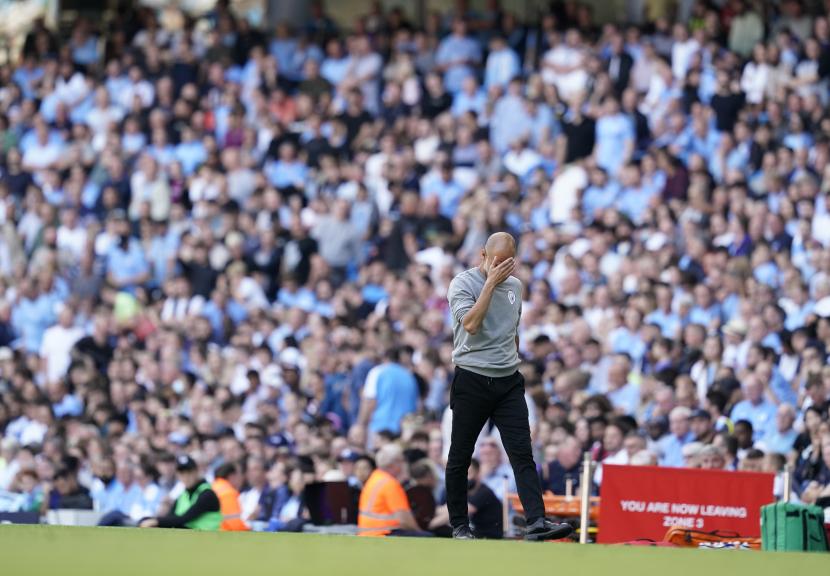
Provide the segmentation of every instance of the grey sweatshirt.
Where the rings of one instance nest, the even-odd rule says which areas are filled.
[[[448,298],[453,321],[454,349],[452,357],[455,365],[485,376],[500,377],[511,375],[516,371],[520,361],[515,340],[522,308],[522,284],[519,279],[511,276],[496,287],[482,325],[477,334],[471,335],[464,328],[462,323],[465,316],[479,298],[485,282],[485,275],[477,268],[472,268],[461,273],[454,278],[449,287]]]

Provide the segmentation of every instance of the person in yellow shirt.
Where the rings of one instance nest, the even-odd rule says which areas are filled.
[[[239,497],[239,489],[242,484],[242,473],[235,463],[227,463],[218,467],[215,473],[215,479],[211,487],[219,499],[222,518],[220,531],[247,531],[251,529],[241,517],[241,507]]]
[[[412,536],[424,536],[429,534],[421,531],[412,513],[407,496],[401,484],[406,470],[402,449],[397,444],[387,444],[379,450],[376,457],[377,467],[368,478],[361,492],[359,502],[358,527],[360,536],[385,536],[389,535]]]

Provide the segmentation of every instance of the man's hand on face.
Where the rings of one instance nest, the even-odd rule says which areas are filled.
[[[496,266],[491,268],[487,276],[486,282],[494,287],[506,280],[510,276],[512,275],[516,268],[516,259],[511,257],[506,259]]]

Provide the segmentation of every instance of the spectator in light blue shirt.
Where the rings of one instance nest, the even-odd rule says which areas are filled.
[[[762,441],[765,451],[780,454],[788,455],[792,449],[798,434],[793,427],[796,417],[794,406],[788,403],[784,403],[779,405],[776,413],[775,428],[769,432],[763,437]]]
[[[694,120],[689,133],[689,138],[687,144],[687,157],[693,154],[698,154],[708,161],[714,157],[720,143],[720,136],[718,132],[710,127],[706,119],[699,118]]]
[[[185,174],[189,176],[195,172],[196,168],[207,160],[207,151],[202,143],[196,139],[196,135],[192,128],[187,126],[182,130],[181,141],[175,148],[175,157],[180,163]]]
[[[485,68],[485,88],[488,90],[495,86],[504,89],[510,80],[511,80],[520,73],[520,65],[519,58],[515,52],[508,46],[504,38],[500,36],[496,36],[490,40],[490,51],[487,57]]]
[[[762,382],[768,382],[768,387],[778,404],[787,403],[794,405],[798,404],[797,385],[795,390],[790,380],[784,377],[776,364],[778,360],[776,353],[772,348],[754,344],[750,349],[750,355],[758,354],[764,359],[755,365],[755,372]]]
[[[12,310],[11,323],[15,333],[19,339],[18,344],[28,352],[39,354],[44,331],[55,322],[56,318],[53,299],[47,294],[39,293],[34,280],[26,278],[21,283],[19,288],[21,296]]]
[[[673,292],[672,288],[665,284],[658,284],[655,290],[657,305],[656,309],[645,317],[646,324],[655,324],[660,327],[661,333],[663,337],[674,340],[679,336],[682,325],[680,316],[672,311]]]
[[[466,23],[461,19],[456,19],[453,23],[453,30],[452,34],[443,39],[439,45],[436,54],[436,60],[437,68],[444,73],[444,81],[446,90],[453,94],[459,91],[465,78],[474,74],[472,66],[478,64],[481,59],[481,52],[479,44],[473,39],[467,36]]]
[[[99,59],[98,42],[98,38],[89,33],[88,26],[85,20],[79,20],[73,33],[70,42],[73,63],[82,66],[88,66],[97,63]]]
[[[683,447],[694,440],[694,435],[691,430],[691,412],[686,406],[677,406],[671,412],[669,418],[669,425],[670,433],[658,441],[658,446],[660,451],[659,462],[660,466],[675,467],[684,467]]]
[[[305,163],[301,161],[296,157],[296,153],[294,145],[288,142],[283,142],[279,148],[279,157],[277,161],[270,161],[265,164],[264,172],[270,184],[278,189],[283,190],[289,188],[293,188],[297,190],[304,190],[308,168]]]
[[[295,279],[289,278],[278,292],[276,302],[287,309],[292,308],[297,308],[308,311],[313,309],[316,304],[316,298],[313,291],[308,288],[298,286]]]
[[[732,421],[746,420],[750,422],[754,431],[753,438],[758,441],[766,435],[775,431],[776,406],[765,397],[763,384],[754,373],[750,373],[745,378],[742,386],[744,399],[734,406],[730,415]]]
[[[452,166],[450,163],[444,163],[440,168],[440,173],[426,176],[425,181],[422,187],[422,197],[427,198],[433,196],[438,196],[440,205],[440,211],[442,215],[450,219],[454,217],[465,191],[462,186],[453,179]]]
[[[627,216],[635,223],[641,223],[650,204],[653,197],[657,196],[657,191],[643,185],[639,166],[633,163],[624,167],[621,172],[621,176],[622,188],[618,196],[617,204],[620,211]]]
[[[527,98],[524,102],[526,111],[528,116],[531,120],[532,124],[530,132],[530,140],[531,144],[534,149],[539,149],[547,143],[555,142],[562,132],[562,128],[551,107],[540,99],[531,100]]]
[[[118,211],[115,216],[117,223],[119,236],[115,243],[110,247],[106,257],[106,265],[108,281],[118,289],[131,292],[137,287],[150,279],[150,268],[139,240],[130,236],[129,224],[126,220],[122,211]]]
[[[468,76],[463,81],[461,90],[454,95],[451,111],[452,115],[457,118],[470,111],[474,112],[477,117],[483,116],[487,102],[487,97],[483,90],[479,88],[477,80],[472,76]]]
[[[300,81],[304,79],[304,70],[307,61],[312,60],[319,63],[323,60],[324,55],[320,47],[315,44],[309,42],[308,38],[301,38],[298,42],[291,56],[288,70],[279,69],[281,73],[286,73],[288,78],[294,81]]]
[[[786,147],[795,151],[804,148],[809,149],[813,144],[813,139],[809,132],[805,131],[803,121],[799,114],[791,114],[788,126],[789,130],[783,139],[782,144]]]
[[[387,430],[395,434],[399,433],[402,419],[407,415],[416,412],[418,401],[418,387],[417,382],[412,372],[399,363],[399,351],[396,347],[387,352],[387,360],[382,364],[372,369],[367,375],[363,391],[363,402],[360,416],[361,424],[368,425],[368,429],[372,434]]]
[[[148,147],[148,151],[160,165],[165,167],[176,159],[176,148],[167,141],[167,131],[160,129],[156,129],[152,135],[152,145]]]
[[[320,67],[320,75],[334,86],[338,86],[344,79],[349,67],[349,58],[344,56],[342,45],[338,39],[330,39],[326,45],[326,57],[324,58]]]
[[[210,323],[212,328],[213,340],[218,343],[225,343],[227,339],[226,326],[226,319],[235,325],[247,318],[247,311],[244,306],[239,303],[235,300],[231,299],[221,290],[214,290],[211,295],[211,299],[203,306],[201,313],[203,317],[207,318]]]
[[[751,260],[754,278],[759,282],[775,289],[779,288],[780,275],[778,267],[772,257],[769,247],[765,244],[758,244],[753,251]]]
[[[84,403],[77,395],[68,393],[65,380],[57,380],[52,382],[48,383],[48,391],[49,397],[52,403],[52,408],[55,418],[61,418],[65,416],[72,416],[77,417],[82,415],[84,410]]]
[[[629,380],[629,376],[631,369],[631,362],[629,358],[626,354],[617,354],[608,369],[608,374],[607,378],[608,388],[606,395],[614,407],[616,411],[628,415],[635,415],[640,403],[640,395],[639,386]]]
[[[278,66],[278,70],[290,72],[293,68],[293,61],[294,53],[297,49],[298,45],[297,39],[290,36],[290,31],[287,23],[279,23],[276,28],[276,34],[269,46],[269,52],[276,59]]]
[[[180,238],[178,230],[174,229],[169,229],[165,231],[166,222],[158,222],[154,224],[156,235],[154,235],[150,243],[149,255],[152,261],[151,265],[153,270],[153,284],[156,286],[162,286],[169,276],[170,270],[170,262],[175,260],[180,243]]]
[[[594,221],[600,211],[604,210],[612,206],[616,199],[620,189],[617,183],[609,180],[607,172],[601,168],[597,167],[591,170],[590,179],[590,184],[585,190],[582,196],[581,208],[584,221],[589,223]]]
[[[25,99],[34,99],[36,95],[36,84],[44,76],[44,71],[42,67],[37,65],[36,58],[32,55],[27,55],[22,66],[17,67],[12,75],[12,79],[20,88]]]
[[[688,319],[690,323],[699,324],[708,328],[715,322],[720,323],[721,319],[721,310],[719,305],[713,300],[710,288],[702,284],[698,284],[694,289],[694,294],[695,304],[690,311]]]
[[[116,468],[112,460],[106,459],[99,463],[96,471],[96,477],[91,487],[90,494],[94,502],[96,510],[103,513],[118,512],[128,515],[133,502],[141,497],[141,490],[133,481],[133,469],[131,464],[123,463]]]
[[[597,120],[595,130],[595,157],[597,165],[606,170],[612,177],[616,176],[621,167],[628,163],[632,156],[635,142],[635,132],[631,119],[621,112],[618,100],[614,97],[607,97],[602,116]]]
[[[501,154],[505,153],[516,139],[523,137],[534,130],[533,118],[528,114],[528,108],[522,95],[522,82],[515,80],[510,82],[507,88],[507,93],[498,100],[491,115],[490,130],[490,140],[494,149]]]
[[[809,292],[806,286],[802,281],[790,283],[787,292],[788,297],[779,302],[786,314],[785,327],[788,331],[793,331],[805,325],[809,315],[813,313],[815,303],[810,300]]]
[[[642,327],[642,315],[640,311],[634,307],[630,307],[625,310],[624,317],[624,324],[611,332],[609,336],[609,339],[613,352],[619,354],[625,354],[629,357],[636,367],[640,367],[647,349],[645,343],[640,335],[640,331]]]

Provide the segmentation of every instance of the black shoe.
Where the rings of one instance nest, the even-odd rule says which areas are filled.
[[[532,541],[555,540],[564,538],[570,536],[574,529],[568,524],[564,523],[558,524],[544,518],[541,518],[528,525],[525,535],[525,540]]]
[[[475,538],[469,526],[465,524],[453,529],[453,539],[467,540],[471,540],[475,539]]]

